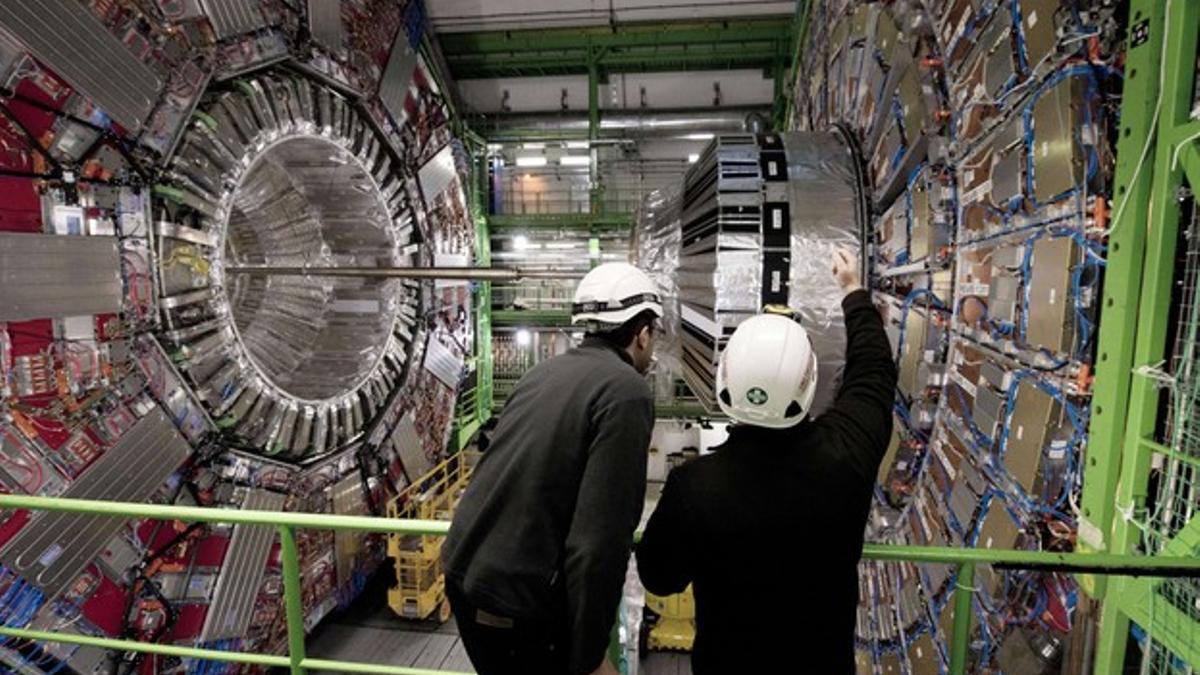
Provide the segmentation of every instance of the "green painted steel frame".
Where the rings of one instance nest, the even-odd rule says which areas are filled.
[[[634,23],[592,27],[442,34],[439,39],[446,59],[456,79],[563,74],[588,74],[594,67],[605,73],[738,68],[776,69],[787,62],[793,27],[791,18],[772,18],[652,23]]]
[[[304,622],[298,552],[295,539],[296,529],[312,529],[443,536],[449,531],[449,522],[319,514],[273,512],[149,504],[141,504],[12,495],[0,495],[0,509],[80,513],[94,516],[267,526],[279,529],[284,580],[283,589],[289,650],[287,656],[231,652],[3,627],[0,636],[40,642],[57,642],[130,652],[168,655],[185,658],[288,668],[293,675],[303,675],[307,669],[393,675],[461,675],[453,672],[307,658],[304,649]],[[949,564],[958,565],[958,589],[974,592],[974,567],[979,564],[1065,570],[1087,569],[1107,574],[1123,574],[1200,577],[1200,557],[1146,558],[1131,555],[1085,554],[869,545],[862,551],[865,559]],[[953,630],[950,675],[961,675],[965,672],[970,623],[970,592],[956,596],[957,611]]]
[[[1122,109],[1114,186],[1119,218],[1114,218],[1111,229],[1101,310],[1090,429],[1081,500],[1080,547],[1092,551],[1108,550],[1115,507],[1114,496],[1120,471],[1135,345],[1139,325],[1136,319],[1145,266],[1146,240],[1145,215],[1149,207],[1153,174],[1153,139],[1157,127],[1156,102],[1159,91],[1158,62],[1163,47],[1163,8],[1160,0],[1134,0],[1130,16],[1141,15],[1136,21],[1148,20],[1153,28],[1143,44],[1128,47]],[[1096,598],[1104,596],[1104,580],[1084,578],[1082,587]]]
[[[1103,317],[1114,339],[1100,342],[1102,365],[1106,347],[1133,351],[1114,379],[1162,362],[1167,354],[1168,323],[1181,214],[1179,201],[1185,178],[1194,186],[1200,183],[1199,123],[1188,121],[1194,98],[1194,62],[1200,30],[1200,4],[1190,0],[1133,0],[1130,10],[1131,39],[1150,38],[1141,44],[1130,43],[1122,121],[1134,133],[1146,132],[1132,145],[1145,150],[1129,157],[1152,176],[1131,175],[1125,193],[1128,204],[1115,204],[1126,217],[1113,223],[1114,236],[1110,241],[1109,275],[1113,273],[1113,256],[1125,253],[1117,247],[1128,246],[1132,264],[1143,266],[1139,283],[1120,289],[1126,297],[1105,297],[1105,311],[1116,301],[1124,301],[1123,312]],[[1151,440],[1159,420],[1160,383],[1150,377],[1134,375],[1128,385],[1128,407],[1100,411],[1105,401],[1096,401],[1092,416],[1126,417],[1124,426],[1103,422],[1104,437],[1093,425],[1092,438],[1102,441],[1099,449],[1092,447],[1087,466],[1097,465],[1091,477],[1085,474],[1085,505],[1099,503],[1112,516],[1106,549],[1115,555],[1133,552],[1140,533],[1132,517],[1146,506],[1152,456],[1163,448]],[[1152,638],[1195,667],[1200,667],[1200,624],[1159,599],[1151,610],[1155,583],[1148,580],[1111,580],[1102,614],[1095,670],[1099,675],[1115,675],[1123,671],[1130,618],[1138,622]],[[1200,518],[1195,518],[1164,547],[1164,554],[1194,557],[1200,548]],[[1177,632],[1177,626],[1189,626],[1191,640]],[[1122,176],[1119,168],[1117,191],[1122,194]],[[1097,371],[1097,396],[1102,392]],[[1136,165],[1124,167],[1137,175]],[[1114,286],[1111,275],[1105,286]],[[1144,24],[1147,32],[1135,30]],[[1125,358],[1125,350],[1114,355]],[[1179,456],[1171,449],[1167,456]],[[1095,475],[1101,479],[1089,485]]]

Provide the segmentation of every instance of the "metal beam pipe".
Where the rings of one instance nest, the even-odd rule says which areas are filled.
[[[259,274],[284,276],[332,277],[390,278],[484,281],[513,281],[537,279],[578,279],[583,277],[583,272],[560,271],[526,270],[515,268],[485,267],[435,267],[431,268],[413,267],[326,267],[247,265],[225,266],[226,273],[239,274]]]
[[[698,111],[694,110],[650,109],[642,111],[598,110],[596,137],[592,140],[607,139],[668,138],[703,133],[742,132],[746,130],[748,120],[756,116],[766,119],[771,111],[765,105],[735,107]],[[585,112],[509,114],[494,115],[476,120],[472,127],[493,142],[505,140],[547,136],[588,138],[592,121],[589,110]]]

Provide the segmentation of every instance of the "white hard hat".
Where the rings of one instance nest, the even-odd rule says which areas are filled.
[[[591,270],[580,282],[575,291],[572,310],[572,323],[597,323],[609,328],[616,328],[645,310],[650,310],[660,319],[663,315],[662,305],[655,283],[642,271],[629,263],[606,263]]]
[[[739,325],[721,355],[716,378],[717,401],[721,409],[733,420],[752,425],[771,428],[787,428],[796,425],[807,416],[814,398],[817,381],[817,360],[807,332],[797,321],[780,315],[762,314],[746,320]]]

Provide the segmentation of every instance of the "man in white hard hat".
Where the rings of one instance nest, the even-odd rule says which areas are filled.
[[[772,673],[853,674],[858,583],[857,568],[877,470],[890,440],[896,368],[880,316],[860,282],[858,261],[844,251],[836,254],[832,270],[843,289],[847,347],[843,380],[832,408],[816,419],[807,418],[817,385],[817,361],[804,328],[789,316],[763,314],[742,322],[721,355],[716,382],[719,405],[734,423],[728,441],[711,454],[680,466],[669,475],[660,500],[637,549],[638,572],[647,590],[660,596],[676,593],[693,583],[697,627],[692,662],[694,674],[768,672]]]
[[[505,403],[491,440],[460,503],[442,551],[448,594],[468,656],[480,674],[562,675],[617,672],[604,655],[616,617],[633,535],[643,509],[647,455],[653,424],[653,395],[644,376],[652,362],[655,326],[663,311],[654,283],[636,267],[622,262],[597,266],[581,280],[574,297],[573,323],[584,325],[587,335],[579,347],[535,366],[518,383]]]

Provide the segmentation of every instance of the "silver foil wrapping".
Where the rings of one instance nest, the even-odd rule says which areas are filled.
[[[818,416],[830,406],[838,388],[845,357],[845,334],[841,305],[843,294],[830,269],[834,251],[841,247],[860,254],[866,214],[857,156],[838,131],[757,136],[733,135],[717,137],[689,172],[676,206],[671,206],[672,190],[650,195],[639,212],[637,243],[639,264],[656,278],[664,295],[675,299],[666,310],[666,339],[660,349],[660,367],[684,379],[708,410],[717,412],[713,389],[720,350],[741,321],[761,311],[765,304],[789,304],[809,332],[819,363],[819,385],[812,415]]]

